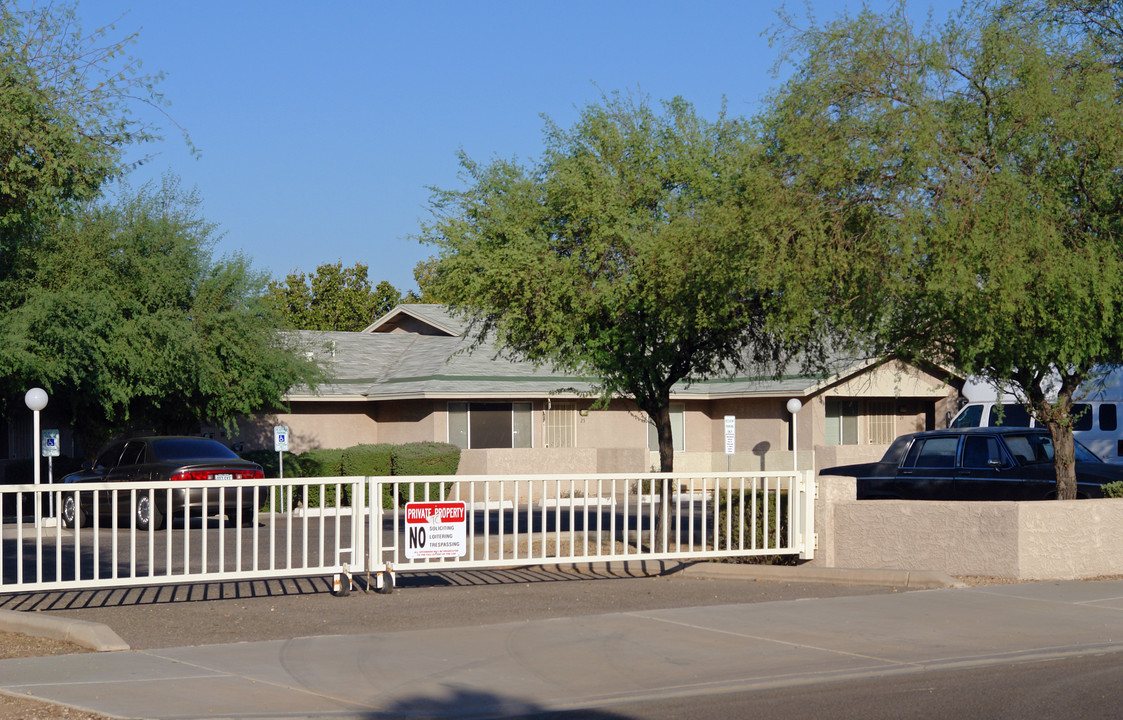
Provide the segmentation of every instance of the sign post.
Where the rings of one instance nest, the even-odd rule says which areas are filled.
[[[283,479],[283,452],[289,451],[289,432],[287,426],[274,426],[274,439],[275,449],[278,453],[279,469],[279,477]]]
[[[421,502],[405,504],[406,522],[406,538],[407,542],[405,555],[408,559],[423,558],[454,558],[463,556],[466,552],[466,539],[467,511],[465,502]]]
[[[60,455],[60,448],[59,444],[60,434],[60,430],[50,429],[43,429],[41,435],[41,449],[42,455],[48,459],[48,484],[53,484],[53,458]],[[48,518],[52,519],[55,517],[54,502],[54,493],[49,494]],[[48,522],[47,525],[52,526],[55,522]]]
[[[731,471],[731,458],[735,451],[735,440],[736,416],[732,415],[725,415],[724,420],[725,453],[727,456],[727,471]]]

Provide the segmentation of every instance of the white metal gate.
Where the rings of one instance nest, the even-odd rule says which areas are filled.
[[[398,572],[636,560],[711,559],[775,555],[814,556],[814,480],[810,471],[795,473],[747,473],[308,478],[192,483],[183,507],[173,506],[170,491],[186,487],[183,483],[92,483],[46,486],[0,486],[0,592],[331,575],[341,593],[350,589],[353,576],[370,573],[375,589],[392,589]],[[406,507],[422,508],[434,503],[451,503],[463,509],[461,536],[433,554],[412,553]],[[167,529],[139,529],[133,519],[138,500],[147,497],[162,505]],[[49,515],[69,499],[88,514],[87,527],[67,528]],[[224,514],[201,514],[202,499],[231,498]]]

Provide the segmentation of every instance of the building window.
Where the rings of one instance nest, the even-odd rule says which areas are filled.
[[[575,403],[561,402],[551,402],[545,414],[545,446],[549,448],[576,448],[576,422],[577,412]]]
[[[470,403],[454,402],[448,404],[448,442],[464,449],[517,448],[532,448],[531,403]]]
[[[867,436],[869,444],[891,444],[896,437],[895,426],[894,402],[890,400],[869,400],[869,411],[867,422]]]
[[[674,452],[685,452],[684,407],[684,403],[670,403],[670,415]],[[649,420],[648,425],[648,450],[654,452],[659,452],[658,435],[654,423]]]
[[[858,441],[858,429],[859,409],[858,400],[842,398],[826,398],[825,439],[827,445],[856,445]]]

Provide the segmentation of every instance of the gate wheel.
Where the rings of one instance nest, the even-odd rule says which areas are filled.
[[[351,579],[349,575],[342,573],[338,573],[333,576],[333,580],[331,594],[337,597],[345,597],[349,595],[351,590]]]

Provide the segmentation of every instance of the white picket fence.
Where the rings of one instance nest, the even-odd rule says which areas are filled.
[[[200,513],[199,491],[180,508],[173,505],[170,491],[185,488],[184,483],[85,483],[80,485],[0,486],[0,593],[291,577],[331,576],[339,593],[347,592],[361,575],[376,590],[392,589],[398,572],[429,572],[460,569],[636,560],[693,560],[776,555],[814,556],[814,479],[810,472],[693,474],[406,477],[349,477],[222,481],[189,484],[215,499],[239,492],[253,513],[232,505],[226,515]],[[146,495],[161,503],[167,529],[138,529],[132,519],[137,500]],[[49,511],[61,507],[69,496],[88,516],[88,526],[66,529]]]

